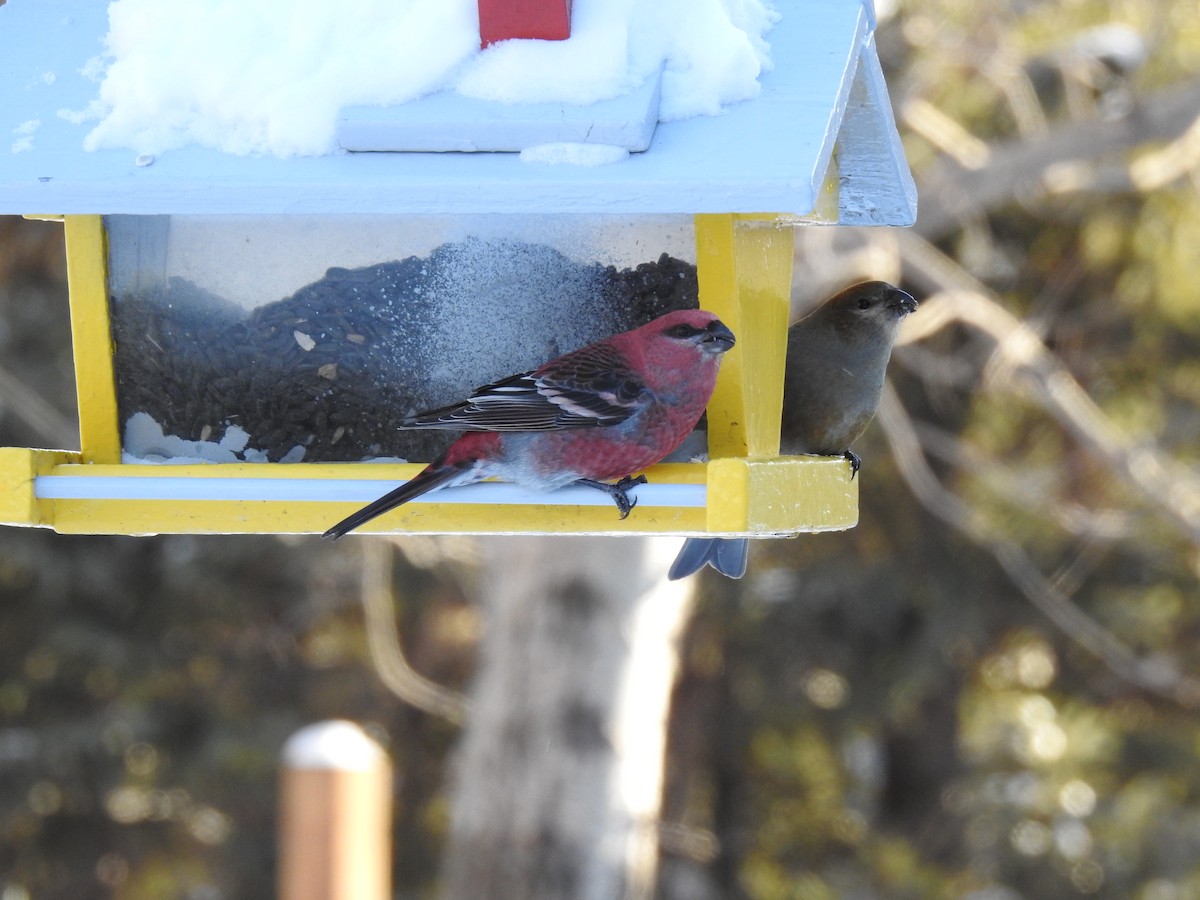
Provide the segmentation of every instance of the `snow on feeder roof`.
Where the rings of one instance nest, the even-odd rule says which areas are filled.
[[[719,21],[703,11],[721,4],[576,2],[572,38],[562,42],[506,41],[480,52],[470,0],[431,4],[376,2],[351,6],[279,0],[256,3],[119,0],[109,6],[78,0],[11,0],[0,9],[0,54],[8,74],[0,88],[0,132],[14,136],[0,166],[0,212],[169,213],[742,212],[812,213],[840,136],[841,221],[859,224],[909,224],[915,219],[915,195],[896,134],[874,45],[871,0],[789,0],[778,4],[776,23],[758,3],[738,4],[749,22]],[[597,138],[647,116],[646,82],[654,83],[662,68],[662,112],[649,149],[603,166],[554,165],[507,153],[347,153],[336,147],[337,119],[359,122],[367,105],[399,129],[427,110],[431,129],[456,115],[478,132],[506,131],[516,97],[531,99],[535,144],[545,144],[547,121],[598,118]],[[463,130],[448,132],[448,149],[459,149],[477,137]],[[623,95],[635,108],[620,110]]]
[[[317,532],[421,468],[396,459],[430,459],[441,437],[395,429],[399,418],[458,399],[473,388],[674,309],[699,305],[714,311],[738,334],[709,407],[706,461],[656,465],[627,520],[599,492],[570,488],[543,495],[496,483],[442,491],[393,512],[366,530],[420,532],[777,534],[850,527],[857,518],[857,486],[842,460],[778,458],[778,433],[793,240],[789,224],[910,224],[916,197],[899,144],[875,50],[870,0],[744,2],[732,18],[721,5],[574,0],[571,37],[560,42],[504,40],[481,51],[473,0],[337,6],[319,3],[117,0],[107,8],[84,0],[11,0],[0,8],[0,54],[12,76],[0,85],[0,124],[14,135],[7,155],[0,148],[0,213],[51,214],[65,219],[81,430],[80,452],[0,448],[0,521],[88,532]]]

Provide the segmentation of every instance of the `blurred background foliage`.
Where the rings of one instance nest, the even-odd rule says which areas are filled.
[[[896,279],[924,302],[891,369],[897,400],[855,448],[863,458],[861,524],[850,532],[758,543],[743,582],[703,575],[672,710],[659,896],[674,898],[1127,898],[1169,900],[1200,897],[1200,591],[1200,18],[1190,4],[1142,0],[921,0],[880,6],[879,46],[922,204],[919,224],[907,232],[809,229],[798,237],[797,309],[860,276]],[[318,718],[351,718],[367,723],[397,763],[395,884],[400,898],[432,895],[447,818],[446,771],[458,726],[398,702],[373,668],[360,602],[360,548],[306,538],[78,537],[8,528],[0,542],[0,898],[230,898],[273,894],[277,752],[291,731]],[[0,445],[76,446],[61,229],[54,224],[0,218]],[[397,624],[411,665],[437,683],[465,687],[482,623],[469,599],[470,551],[458,543],[401,541],[393,574]]]

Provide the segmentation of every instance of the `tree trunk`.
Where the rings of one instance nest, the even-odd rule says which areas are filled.
[[[455,795],[444,880],[445,900],[602,900],[651,897],[654,886],[667,712],[677,666],[676,643],[692,604],[693,590],[688,582],[668,582],[664,575],[680,543],[678,538],[608,538],[516,537],[489,539],[484,591],[488,622],[472,703],[473,712],[457,758]]]

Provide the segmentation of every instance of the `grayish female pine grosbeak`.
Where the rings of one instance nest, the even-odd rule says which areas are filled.
[[[886,369],[903,318],[917,309],[917,302],[907,293],[885,282],[874,281],[853,285],[824,302],[789,328],[785,368],[780,450],[782,454],[843,456],[850,461],[852,479],[859,469],[860,460],[849,448],[871,422],[880,401]],[[707,564],[728,577],[739,578],[745,573],[749,542],[745,539],[691,538],[685,542],[668,575],[673,580],[688,576]]]
[[[695,427],[711,396],[722,355],[735,344],[734,334],[711,313],[703,310],[680,310],[663,315],[644,326],[589,345],[548,362],[537,369],[480,388],[466,401],[406,419],[403,427],[450,429],[468,431],[415,477],[327,530],[325,537],[338,538],[383,513],[428,492],[444,487],[470,484],[493,477],[540,492],[574,484],[582,484],[610,494],[624,519],[634,505],[627,490],[646,479],[629,477],[669,455]]]

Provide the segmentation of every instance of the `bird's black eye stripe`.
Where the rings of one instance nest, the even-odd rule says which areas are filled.
[[[693,337],[701,332],[702,330],[687,324],[678,324],[666,330],[665,335],[673,338],[686,339]]]
[[[866,298],[861,298],[858,302],[858,308],[862,310],[870,309],[871,303],[870,299]]]

